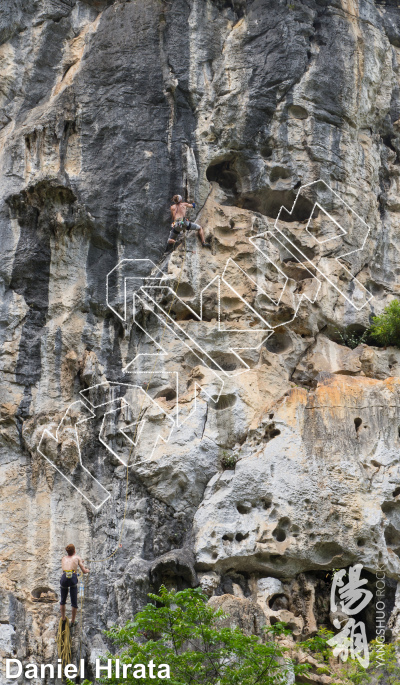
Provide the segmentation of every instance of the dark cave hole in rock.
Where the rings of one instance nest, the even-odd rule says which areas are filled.
[[[184,283],[180,283],[176,293],[179,297],[183,298],[187,297],[188,298],[193,298],[196,293],[191,284],[186,282]]]
[[[57,602],[58,597],[55,591],[51,588],[47,586],[39,586],[31,591],[32,600],[36,602],[41,602],[48,603]]]
[[[283,167],[277,166],[273,167],[270,173],[270,181],[273,183],[282,179],[287,179],[291,177],[292,173],[290,169],[287,169]]]
[[[241,19],[244,16],[246,8],[246,4],[247,0],[214,0],[216,6],[220,11],[229,10],[234,13],[237,19]]]
[[[398,496],[399,494],[400,496],[400,487],[398,487],[393,491],[392,495],[394,498]]]
[[[292,210],[297,194],[294,189],[283,189],[279,190],[268,187],[264,187],[252,192],[244,194],[236,199],[236,205],[254,212],[258,212],[270,218],[276,219],[279,213],[282,221],[290,223],[294,222],[298,222],[302,223],[308,220],[312,212],[314,206],[308,199],[303,196],[299,197],[292,212]],[[281,207],[284,208],[280,214]]]
[[[303,107],[299,105],[290,105],[288,109],[288,114],[290,118],[293,118],[302,120],[307,119],[309,115],[308,114],[307,110]]]
[[[232,534],[225,534],[222,536],[222,540],[225,541],[227,541],[232,542],[234,538],[234,535]]]
[[[248,578],[247,574],[243,571],[237,572],[233,570],[229,570],[226,574],[222,575],[220,585],[216,588],[215,593],[218,597],[224,594],[228,594],[235,595],[233,584],[238,585],[241,589],[245,597],[251,597],[251,592],[249,588]]]
[[[280,219],[285,222],[307,222],[314,208],[317,216],[318,211],[312,198],[302,195],[297,198],[297,182],[292,184],[289,180],[293,174],[290,169],[282,166],[277,166],[272,169],[270,183],[286,180],[289,187],[284,186],[275,188],[266,185],[247,192],[242,192],[242,180],[246,180],[251,172],[248,160],[239,152],[229,152],[224,157],[215,159],[207,168],[206,176],[209,181],[218,183],[227,196],[226,204],[228,204],[252,211],[274,219],[280,214]],[[262,154],[268,158],[272,153],[272,149],[268,146],[263,148]],[[312,250],[306,248],[311,254],[306,254],[306,249],[303,245],[303,249],[308,259],[313,257]]]
[[[269,415],[269,419],[272,420],[274,417],[274,413],[270,413]]]
[[[358,417],[354,419],[354,423],[356,432],[357,434],[362,424],[362,419]]]
[[[384,534],[386,543],[388,547],[390,547],[397,556],[400,557],[400,532],[394,524],[390,523],[385,529]]]
[[[365,288],[373,295],[377,297],[378,297],[384,294],[385,289],[384,285],[381,284],[371,280],[367,282]]]
[[[364,547],[366,543],[366,540],[362,538],[360,538],[359,540],[358,538],[357,545],[359,547]]]
[[[176,399],[176,392],[174,389],[170,388],[165,388],[167,389],[160,390],[155,396],[155,398],[162,398],[168,401],[170,401]]]
[[[235,161],[233,158],[212,164],[208,168],[206,174],[208,180],[216,182],[220,185],[222,189],[227,191],[235,195],[237,194],[238,175],[233,165]]]
[[[239,513],[243,515],[249,513],[251,510],[251,505],[242,503],[238,503],[240,504],[237,504],[237,509]]]
[[[272,505],[272,500],[267,498],[261,501],[261,502],[264,509],[269,509]]]
[[[263,438],[263,442],[268,442],[281,434],[280,430],[276,428],[275,423],[273,423],[266,427]]]
[[[172,312],[170,311],[171,316],[173,316],[174,320],[179,321],[194,321],[198,322],[199,318],[192,312],[185,309],[178,311],[172,309]]]
[[[268,145],[261,146],[260,153],[264,159],[268,159],[272,156],[273,152],[273,151],[272,147]]]
[[[235,405],[237,398],[233,393],[229,395],[221,395],[217,402],[212,402],[210,406],[216,410],[219,411],[226,409]]]
[[[290,526],[291,522],[288,517],[282,517],[279,521],[276,528],[272,533],[273,537],[279,542],[283,542],[287,536],[287,530]]]
[[[282,330],[276,329],[274,333],[264,344],[265,348],[270,352],[274,354],[282,354],[288,351],[292,348],[292,342],[291,337],[287,330],[283,329]]]
[[[283,594],[278,594],[272,596],[269,601],[269,606],[271,610],[275,611],[284,610],[288,609],[289,605],[289,602],[287,597]]]
[[[273,537],[278,541],[276,542],[282,542],[286,540],[286,535],[285,531],[279,528],[276,528],[272,533]]]
[[[226,353],[212,350],[208,353],[213,360],[210,367],[216,370],[219,368],[225,371],[233,371],[237,369],[239,363],[237,357],[233,353],[231,354],[227,352]]]
[[[383,140],[384,145],[393,151],[396,152],[396,151],[393,145],[391,136],[389,134],[388,136],[382,137],[382,142]]]
[[[248,538],[249,534],[248,532],[244,534],[238,532],[235,537],[236,541],[239,542],[240,542]]]

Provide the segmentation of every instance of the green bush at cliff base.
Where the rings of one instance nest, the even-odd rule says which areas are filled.
[[[385,346],[393,346],[400,347],[400,300],[393,300],[384,310],[382,314],[373,318],[373,322],[369,332],[370,337],[379,344]]]
[[[222,622],[225,617],[221,610],[216,610],[207,604],[207,598],[200,589],[190,589],[175,593],[162,586],[158,595],[150,594],[151,602],[122,628],[116,627],[106,633],[117,648],[122,674],[122,664],[146,664],[152,659],[156,665],[154,674],[159,664],[169,664],[172,676],[169,680],[154,678],[142,678],[140,682],[155,685],[164,685],[167,681],[171,685],[193,685],[197,683],[215,685],[285,685],[290,679],[289,674],[304,674],[308,667],[295,665],[286,655],[286,650],[279,644],[277,637],[290,633],[280,622],[266,629],[265,642],[254,636],[245,635],[240,629],[225,627]],[[129,672],[126,678],[103,678],[101,683],[124,682],[138,682]],[[114,661],[116,657],[110,654],[106,656]]]
[[[107,658],[119,658],[122,672],[122,664],[146,664],[153,659],[156,673],[158,664],[167,663],[171,668],[171,679],[141,678],[140,683],[159,685],[166,683],[173,685],[285,685],[289,682],[309,682],[306,672],[312,666],[296,664],[296,652],[300,653],[298,659],[304,660],[304,653],[312,656],[318,663],[313,669],[317,675],[329,676],[331,685],[400,685],[399,643],[382,644],[372,640],[369,646],[370,662],[367,669],[349,655],[344,664],[333,655],[333,650],[327,643],[334,633],[322,627],[315,636],[296,644],[293,661],[286,656],[287,650],[276,641],[279,636],[291,634],[281,622],[266,630],[267,641],[262,642],[254,636],[247,636],[241,630],[222,627],[223,612],[207,605],[207,597],[198,589],[179,592],[169,592],[162,586],[159,595],[148,595],[156,604],[149,604],[122,628],[116,627],[106,633],[118,648],[118,657],[108,653]],[[126,678],[103,678],[100,682],[105,684],[139,682],[131,675]],[[93,685],[86,680],[80,685]],[[67,685],[75,685],[73,681],[67,680]]]
[[[373,685],[400,685],[400,666],[399,653],[400,643],[395,643],[382,644],[374,640],[370,643],[369,666],[365,669],[356,660],[348,659],[345,666],[340,672],[340,678],[333,681],[332,685],[366,685],[370,683]]]

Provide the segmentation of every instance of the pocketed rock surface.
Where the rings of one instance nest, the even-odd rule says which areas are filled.
[[[342,344],[345,329],[359,336],[390,301],[399,296],[400,9],[369,0],[199,0],[160,2],[153,0],[4,0],[0,9],[1,424],[0,655],[38,663],[56,662],[60,558],[66,543],[73,542],[91,569],[83,609],[82,654],[89,668],[109,648],[103,630],[130,618],[162,584],[179,589],[200,584],[216,608],[222,606],[245,631],[259,634],[264,624],[286,620],[297,639],[315,634],[319,626],[333,627],[329,601],[332,570],[360,563],[371,590],[378,568],[385,571],[388,639],[400,634],[400,416],[400,350],[360,344],[353,350]],[[169,229],[169,199],[176,191],[197,203],[189,215],[204,227],[210,249],[202,248],[193,231],[171,255],[163,256]],[[362,615],[369,639],[374,638],[375,616],[372,602]],[[145,284],[148,292],[137,300],[133,324],[132,293]],[[117,269],[106,290],[107,274],[125,259]],[[146,423],[139,435],[138,414]],[[38,451],[44,429],[50,433]]]

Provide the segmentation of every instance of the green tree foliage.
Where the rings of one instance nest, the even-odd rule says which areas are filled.
[[[312,653],[317,660],[323,663],[329,663],[330,658],[332,657],[332,648],[327,643],[328,640],[333,637],[334,633],[324,628],[321,628],[316,635],[300,643],[298,648],[308,653]]]
[[[294,665],[285,654],[285,649],[278,644],[277,636],[290,633],[281,623],[266,629],[266,640],[262,641],[255,636],[247,636],[240,629],[226,627],[220,622],[225,618],[221,610],[216,610],[207,604],[207,597],[198,589],[190,589],[175,593],[161,587],[159,595],[149,594],[151,602],[122,628],[116,627],[106,633],[117,648],[120,664],[146,664],[152,659],[156,665],[155,674],[159,664],[169,664],[171,671],[171,680],[146,678],[139,681],[151,685],[162,685],[167,682],[173,685],[193,685],[197,684],[222,685],[284,685],[287,681],[289,672],[303,673],[307,667]],[[126,678],[103,679],[102,683],[123,682],[139,682],[131,675],[129,670]],[[116,657],[110,654],[106,657],[115,661]]]
[[[387,643],[382,644],[374,640],[370,645],[370,662],[368,668],[364,668],[356,661],[349,660],[341,673],[343,680],[337,682],[337,685],[341,685],[342,683],[358,685],[366,685],[370,683],[373,685],[400,685],[400,661],[398,652],[399,648],[399,644]]]
[[[280,622],[266,629],[265,640],[245,635],[240,629],[226,627],[222,610],[216,610],[207,604],[207,598],[199,589],[169,592],[162,586],[159,595],[148,595],[152,601],[128,623],[123,627],[115,627],[106,633],[117,649],[118,655],[108,654],[103,660],[111,659],[113,663],[119,658],[121,675],[116,678],[114,665],[111,678],[102,678],[100,682],[106,685],[113,683],[135,683],[140,682],[133,676],[135,663],[147,665],[151,660],[155,663],[154,674],[160,664],[169,664],[171,671],[171,679],[147,676],[139,681],[147,685],[254,685],[287,685],[295,677],[295,682],[308,682],[306,672],[311,666],[297,664],[287,656],[287,650],[279,644],[279,636],[291,634]],[[350,656],[344,665],[333,655],[333,650],[327,643],[334,633],[325,629],[321,629],[316,635],[303,642],[297,644],[295,651],[310,654],[319,662],[315,674],[331,677],[331,685],[400,685],[399,644],[383,644],[373,641],[370,645],[370,664],[366,669]],[[133,664],[126,677],[122,677],[122,664]],[[82,685],[93,685],[86,679]],[[72,681],[67,680],[67,685],[75,685]]]
[[[358,661],[349,655],[346,662],[342,664],[333,655],[333,650],[327,643],[334,633],[325,629],[320,629],[316,635],[299,644],[298,648],[302,651],[313,655],[320,663],[323,668],[317,668],[316,673],[320,675],[328,675],[332,680],[330,685],[400,685],[400,672],[399,643],[381,643],[375,640],[369,644],[369,664],[367,668],[360,665]]]
[[[400,300],[393,300],[384,310],[384,312],[379,316],[373,318],[373,323],[369,331],[371,337],[380,344],[386,346],[393,346],[400,347]]]

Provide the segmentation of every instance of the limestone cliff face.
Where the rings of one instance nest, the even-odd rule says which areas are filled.
[[[163,582],[178,588],[201,583],[208,595],[231,595],[224,603],[249,622],[281,618],[305,636],[334,619],[329,613],[329,570],[361,562],[371,582],[379,564],[387,574],[388,626],[396,636],[400,631],[400,596],[394,597],[400,576],[400,351],[360,346],[353,350],[337,344],[337,329],[360,331],[399,293],[400,10],[375,0],[171,0],[3,0],[0,9],[0,44],[1,418],[1,482],[0,651],[23,659],[53,661],[58,610],[47,591],[58,592],[59,562],[65,544],[73,540],[92,570],[85,601],[83,653],[89,663],[106,649],[101,630],[129,618],[145,601],[147,591]],[[162,257],[168,233],[168,203],[174,191],[195,199],[211,250],[202,249],[194,233],[169,257]],[[139,413],[146,424],[134,449],[118,431],[137,425]],[[120,402],[106,419],[101,404]],[[77,433],[88,474],[80,471]],[[132,311],[132,293],[146,287]],[[363,616],[373,637],[374,615]],[[52,435],[38,450],[44,429]],[[84,489],[89,501],[62,474]],[[74,402],[59,434],[56,428]],[[125,461],[133,455],[126,482]],[[106,291],[107,274],[116,268]]]

